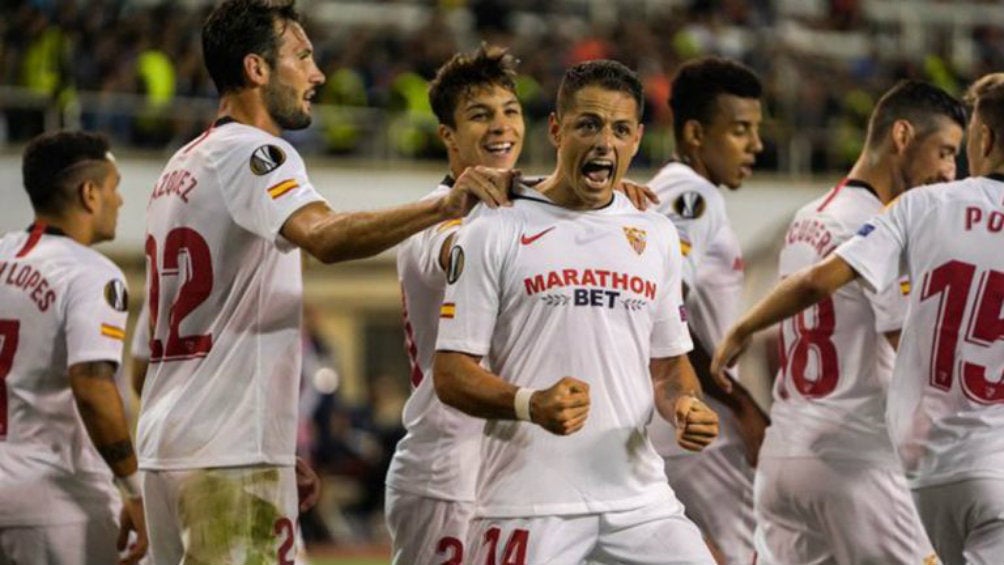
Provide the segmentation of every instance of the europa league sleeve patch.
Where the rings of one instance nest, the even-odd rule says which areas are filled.
[[[279,146],[269,144],[258,147],[253,153],[250,159],[250,168],[253,174],[260,176],[267,174],[275,170],[285,162],[286,156],[283,150]]]
[[[680,195],[673,203],[673,207],[676,214],[685,219],[695,219],[701,217],[705,211],[706,204],[702,195],[695,191],[688,191]]]
[[[121,312],[125,312],[128,308],[128,293],[125,284],[120,280],[116,279],[112,279],[104,286],[104,297],[107,303],[115,310]]]
[[[463,248],[458,245],[452,248],[450,252],[447,271],[447,284],[454,284],[459,278],[463,272],[465,260]]]

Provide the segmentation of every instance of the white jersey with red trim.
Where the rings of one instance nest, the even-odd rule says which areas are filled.
[[[173,155],[153,191],[147,210],[147,285],[151,316],[150,365],[143,390],[138,436],[141,469],[177,469],[264,464],[293,465],[294,459],[301,353],[302,280],[300,251],[280,236],[280,229],[293,212],[308,204],[324,201],[309,182],[302,159],[290,144],[257,128],[221,119],[217,126]]]
[[[107,508],[118,500],[118,492],[112,485],[112,472],[94,447],[80,417],[69,382],[68,368],[79,363],[106,361],[120,366],[124,344],[127,303],[125,280],[119,268],[103,255],[64,236],[40,231],[12,232],[0,237],[0,526],[31,526],[84,522],[95,507]]]
[[[647,185],[658,195],[660,202],[655,209],[669,218],[679,232],[684,260],[683,282],[689,288],[685,301],[689,325],[694,336],[710,354],[740,313],[744,281],[744,265],[740,245],[726,214],[725,202],[719,189],[687,165],[679,162],[670,162]],[[707,449],[720,449],[741,443],[738,422],[723,404],[710,397],[705,400],[720,417],[720,435]],[[660,419],[655,419],[650,429],[653,443],[662,456],[696,456],[678,446],[673,426]]]
[[[571,211],[556,205],[525,186],[511,209],[484,209],[463,224],[451,253],[436,349],[486,357],[494,372],[515,386],[546,389],[568,375],[590,384],[591,411],[583,429],[569,436],[557,436],[530,422],[487,420],[483,431],[476,516],[507,517],[593,513],[638,508],[668,494],[662,461],[647,438],[646,426],[655,412],[649,359],[683,355],[692,348],[689,332],[681,316],[681,258],[676,231],[667,219],[655,213],[637,211],[624,196],[616,193],[610,205],[596,211]]]
[[[882,290],[895,282],[904,268],[913,284],[888,398],[888,419],[891,436],[913,488],[973,478],[1004,478],[1004,268],[1004,176],[974,178],[913,189],[900,197],[885,213],[872,219],[836,251],[870,286]]]
[[[780,345],[782,367],[774,385],[771,413],[772,424],[767,430],[760,457],[803,457],[868,461],[871,465],[891,469],[899,468],[885,422],[886,395],[896,353],[883,334],[901,329],[908,300],[897,284],[880,293],[873,292],[865,285],[856,281],[841,288],[837,293],[782,323]],[[786,235],[780,258],[780,278],[821,261],[882,209],[882,203],[868,186],[848,180],[797,211]]]
[[[411,366],[412,393],[404,408],[402,420],[407,433],[398,444],[387,475],[387,484],[400,491],[443,500],[469,502],[474,500],[477,465],[481,429],[485,423],[442,403],[436,395],[431,370],[438,330],[440,309],[446,284],[446,276],[439,262],[441,246],[460,228],[460,220],[451,220],[421,232],[405,240],[397,250],[397,269],[402,292],[406,346]],[[453,182],[445,182],[425,198],[439,198],[448,193]]]

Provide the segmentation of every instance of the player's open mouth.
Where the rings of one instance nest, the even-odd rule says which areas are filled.
[[[605,159],[593,159],[588,161],[582,166],[581,171],[587,183],[594,187],[605,187],[614,175],[614,165],[612,161]]]
[[[486,151],[496,156],[501,156],[509,154],[515,146],[515,142],[497,142],[495,143],[490,143],[483,146]]]

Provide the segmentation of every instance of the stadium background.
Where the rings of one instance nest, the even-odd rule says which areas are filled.
[[[327,81],[319,93],[313,126],[288,136],[303,152],[313,183],[338,209],[364,209],[412,201],[432,189],[445,172],[445,159],[426,97],[427,79],[455,51],[475,48],[481,40],[508,46],[521,59],[519,93],[528,122],[521,168],[528,174],[547,174],[552,164],[545,126],[558,81],[567,65],[602,56],[621,60],[639,72],[646,86],[646,138],[629,176],[640,183],[649,179],[672,150],[668,111],[669,76],[681,61],[707,53],[739,58],[757,70],[765,83],[765,146],[752,181],[725,198],[747,261],[747,300],[752,300],[776,279],[776,247],[792,212],[837,181],[859,152],[868,115],[878,96],[899,78],[921,78],[958,95],[975,76],[1004,69],[1004,3],[998,0],[518,0],[336,1],[302,0],[298,3]],[[170,152],[205,128],[217,109],[214,90],[201,64],[198,32],[212,2],[193,0],[162,3],[150,0],[0,0],[0,179],[3,189],[0,230],[20,229],[30,221],[31,211],[20,183],[20,150],[33,134],[61,127],[102,130],[111,137],[123,174],[118,240],[101,247],[125,269],[133,294],[133,315],[143,297],[143,233],[145,201]],[[306,260],[307,337],[301,446],[326,477],[325,500],[304,522],[305,534],[316,549],[314,564],[384,564],[386,535],[382,528],[383,469],[400,433],[400,410],[408,392],[408,362],[404,354],[399,295],[392,251],[370,260],[328,267]],[[743,376],[764,406],[770,402],[766,346],[745,362]]]

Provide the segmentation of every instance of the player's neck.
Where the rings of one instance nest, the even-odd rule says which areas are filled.
[[[95,243],[93,230],[84,222],[77,218],[71,217],[57,216],[39,213],[35,215],[34,225],[42,224],[49,227],[54,228],[75,241],[85,246],[89,246]]]
[[[678,153],[673,156],[674,160],[689,167],[700,176],[711,182],[709,171],[700,158],[684,153]]]
[[[888,162],[888,157],[884,156],[875,159],[865,151],[859,157],[857,161],[847,175],[848,179],[863,181],[872,187],[881,202],[886,205],[893,200],[903,189],[896,190],[897,183],[892,164]]]
[[[257,128],[276,136],[281,135],[281,129],[268,112],[257,91],[250,89],[243,90],[225,95],[221,98],[217,118],[228,116],[237,122]]]

